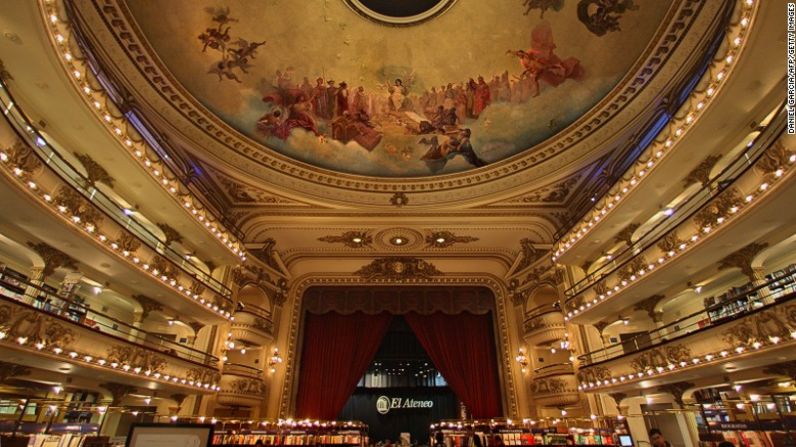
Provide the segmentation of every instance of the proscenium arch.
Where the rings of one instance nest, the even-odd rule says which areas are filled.
[[[490,289],[494,297],[495,303],[493,323],[497,340],[498,365],[503,408],[507,417],[515,417],[519,414],[518,397],[511,368],[504,364],[506,359],[513,359],[512,350],[517,348],[510,345],[507,310],[510,306],[506,306],[507,291],[501,279],[491,275],[483,274],[463,276],[450,275],[432,280],[409,280],[402,283],[369,281],[359,277],[331,275],[325,276],[307,275],[294,281],[288,293],[288,300],[292,303],[289,307],[291,314],[287,339],[287,345],[284,350],[286,354],[284,377],[279,403],[278,416],[284,418],[291,416],[295,406],[300,353],[299,349],[301,333],[300,329],[303,325],[303,299],[305,291],[313,286],[320,285],[346,286],[350,287],[391,286],[407,287],[416,286],[482,286]]]

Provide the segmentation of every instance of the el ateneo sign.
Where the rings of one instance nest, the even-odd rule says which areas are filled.
[[[434,404],[433,400],[417,400],[410,398],[403,398],[395,397],[391,398],[383,395],[376,400],[376,409],[378,413],[384,415],[388,414],[391,410],[404,409],[433,408]]]

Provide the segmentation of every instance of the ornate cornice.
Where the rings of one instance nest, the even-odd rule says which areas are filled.
[[[370,264],[364,266],[353,273],[369,280],[376,280],[392,282],[400,282],[408,280],[423,279],[427,279],[443,274],[434,265],[418,258],[393,256],[374,259]]]
[[[662,314],[655,311],[655,309],[658,303],[666,297],[663,295],[657,294],[649,297],[635,304],[633,308],[635,310],[644,310],[647,314],[653,321],[657,322],[661,320]]]

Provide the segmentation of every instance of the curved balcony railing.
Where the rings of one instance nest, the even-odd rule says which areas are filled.
[[[595,284],[602,279],[622,269],[637,255],[658,243],[662,239],[672,230],[681,224],[686,222],[717,196],[751,168],[755,162],[781,135],[785,129],[787,111],[783,106],[776,116],[751,145],[737,155],[735,159],[713,178],[709,184],[703,187],[693,194],[689,198],[671,209],[671,215],[659,221],[633,243],[622,248],[619,252],[614,254],[609,262],[601,266],[564,291],[568,301]]]
[[[113,73],[106,71],[95,55],[93,49],[86,39],[82,21],[77,18],[72,2],[64,2],[65,10],[70,20],[69,25],[76,31],[72,34],[90,71],[106,93],[109,100],[120,110],[126,110],[125,115],[129,123],[142,137],[174,174],[181,177],[181,183],[189,190],[193,190],[192,200],[197,200],[205,210],[213,210],[212,216],[239,240],[243,240],[245,236],[239,226],[223,212],[224,204],[217,200],[213,200],[212,194],[202,183],[190,181],[185,168],[175,161],[180,158],[177,153],[160,134],[143,113],[139,111],[135,104],[131,104],[125,99],[130,96]]]
[[[547,365],[533,370],[534,378],[541,378],[553,375],[575,374],[573,364],[572,362],[561,362]]]
[[[664,326],[616,344],[594,351],[579,356],[581,367],[594,365],[606,361],[628,355],[696,333],[707,330],[722,324],[733,321],[746,315],[781,303],[796,298],[796,275],[789,273],[777,277],[753,288],[744,293],[732,297],[731,303],[724,302],[713,305],[672,322]]]
[[[114,317],[96,311],[74,299],[67,299],[43,289],[37,285],[14,278],[15,284],[7,284],[4,279],[0,279],[0,302],[5,301],[34,309],[40,312],[56,316],[73,324],[82,326],[110,336],[118,338],[133,344],[139,345],[161,353],[215,368],[217,367],[218,358],[212,355],[146,331]],[[24,294],[16,293],[8,287],[24,288]]]
[[[45,137],[41,135],[34,124],[18,106],[4,81],[0,80],[0,101],[5,117],[20,137],[25,139],[43,161],[48,166],[65,182],[77,191],[86,199],[124,228],[131,232],[154,251],[164,256],[177,266],[226,299],[231,299],[231,290],[206,272],[199,266],[167,245],[140,222],[132,216],[130,212],[100,190],[93,186],[85,176],[65,159]]]
[[[229,374],[248,377],[255,378],[262,378],[263,370],[255,367],[236,363],[225,363],[223,367],[223,374]]]

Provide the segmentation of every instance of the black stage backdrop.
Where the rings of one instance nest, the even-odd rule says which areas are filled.
[[[447,387],[410,387],[406,388],[358,388],[346,403],[339,419],[344,420],[358,420],[368,424],[371,443],[383,440],[390,439],[394,443],[399,440],[400,433],[405,432],[411,433],[412,441],[421,445],[429,443],[429,425],[442,419],[455,419],[458,413],[456,395]],[[393,403],[395,398],[401,398],[401,406],[409,399],[422,402],[431,401],[434,405],[430,408],[392,408],[385,414],[380,414],[377,410],[377,402],[381,396],[386,396]]]

